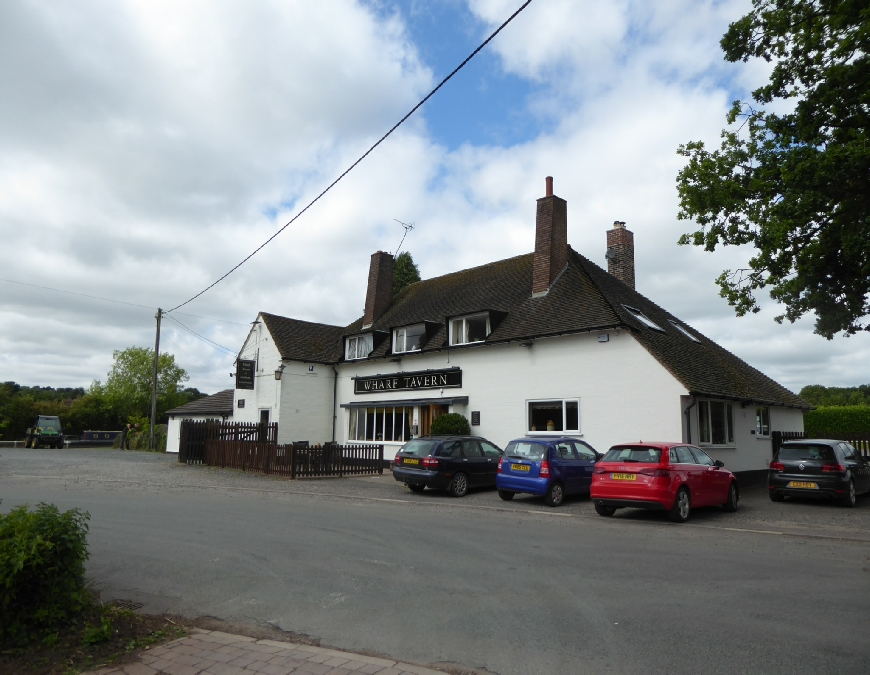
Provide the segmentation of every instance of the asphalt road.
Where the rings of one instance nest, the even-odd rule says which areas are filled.
[[[465,501],[425,492],[420,500],[386,478],[298,483],[174,465],[161,456],[107,451],[3,451],[0,455],[0,509],[43,500],[91,512],[89,574],[106,599],[120,598],[146,601],[147,609],[271,625],[321,640],[325,646],[378,653],[424,664],[460,664],[504,675],[535,673],[864,673],[870,671],[870,543],[863,528],[870,502],[866,497],[855,511],[814,504],[769,505],[819,515],[821,527],[799,516],[792,534],[753,533],[744,521],[715,509],[700,511],[695,525],[672,525],[656,513],[606,519],[590,515],[586,499],[553,511],[534,501],[510,503],[504,511],[494,493],[478,493]],[[745,510],[768,508],[762,492]],[[788,518],[788,510],[777,512],[778,523]]]

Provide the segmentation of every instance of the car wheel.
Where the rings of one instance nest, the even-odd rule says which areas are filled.
[[[561,483],[555,482],[550,485],[545,497],[545,503],[551,507],[559,507],[563,501],[564,495],[564,490]]]
[[[39,448],[39,443],[38,439],[34,438],[31,441],[31,445],[29,446],[33,449],[35,449]]]
[[[425,489],[425,484],[411,483],[410,482],[409,487],[411,491],[419,493],[424,491]]]
[[[468,490],[468,477],[463,473],[457,473],[453,478],[450,484],[449,491],[455,497],[462,497],[466,495]]]
[[[498,490],[498,494],[501,499],[507,501],[512,500],[516,493],[511,491],[502,490]]]
[[[857,495],[854,480],[850,479],[846,494],[841,500],[841,504],[846,507],[855,507],[856,503],[856,499]]]
[[[737,484],[732,481],[729,487],[727,500],[723,506],[723,510],[727,512],[737,512],[737,503],[739,499]]]
[[[785,496],[775,490],[769,490],[769,496],[772,501],[776,502],[780,502],[784,501]]]
[[[600,505],[596,504],[595,509],[598,514],[602,516],[609,517],[615,515],[616,508],[611,506]]]
[[[684,487],[678,491],[673,505],[668,514],[669,519],[673,522],[681,523],[686,521],[689,517],[691,509],[691,504],[690,495],[688,489]]]

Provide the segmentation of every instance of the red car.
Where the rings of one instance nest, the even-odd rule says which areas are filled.
[[[721,505],[725,511],[736,512],[739,494],[737,479],[731,472],[723,468],[723,462],[713,460],[700,448],[683,443],[647,443],[639,442],[613,446],[595,466],[591,488],[591,498],[599,515],[612,516],[618,508],[633,507],[667,511],[670,519],[675,522],[685,522],[694,507]]]

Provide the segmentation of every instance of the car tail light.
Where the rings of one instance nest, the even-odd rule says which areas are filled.
[[[550,478],[550,466],[548,461],[544,460],[541,464],[539,472],[539,476],[545,478]]]
[[[422,467],[437,469],[439,464],[438,459],[434,457],[429,456],[422,459]]]
[[[822,466],[822,471],[828,473],[846,473],[846,467],[841,464],[837,463],[838,464],[826,464]]]
[[[397,454],[394,459],[394,464],[400,464],[402,459],[400,455],[398,454]]]
[[[608,472],[608,471],[605,467],[598,465],[597,465],[593,467],[593,473],[598,474],[603,474]]]
[[[654,477],[669,477],[670,475],[669,469],[665,468],[644,468],[639,471],[640,474],[647,475]]]
[[[498,464],[497,473],[502,473],[503,469],[503,465],[504,459],[505,458],[501,457]]]
[[[778,461],[774,461],[770,463],[769,468],[774,471],[783,471],[786,469],[785,468],[784,464]]]

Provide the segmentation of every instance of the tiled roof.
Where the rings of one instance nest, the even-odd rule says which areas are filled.
[[[428,337],[421,352],[447,348],[447,322],[449,318],[485,311],[490,311],[492,330],[485,343],[525,340],[561,334],[585,332],[619,327],[628,329],[649,352],[691,393],[805,408],[811,407],[805,401],[704,336],[570,248],[568,264],[543,297],[531,297],[533,254],[523,255],[412,284],[396,295],[390,306],[366,331],[380,331],[385,337],[396,327],[428,322]],[[343,358],[342,336],[362,332],[362,317],[344,329],[263,314],[284,358],[335,363]],[[638,309],[662,328],[664,332],[648,327],[627,310],[625,305]],[[371,359],[390,355],[391,340],[376,341]],[[676,329],[669,321],[676,321],[698,338],[696,343]]]
[[[227,389],[210,396],[196,400],[174,409],[167,411],[167,414],[176,416],[183,415],[199,415],[212,414],[231,415],[233,411],[234,393],[234,389]]]
[[[336,363],[343,354],[342,337],[344,333],[343,327],[298,320],[261,312],[265,324],[271,335],[283,359],[319,363]]]

